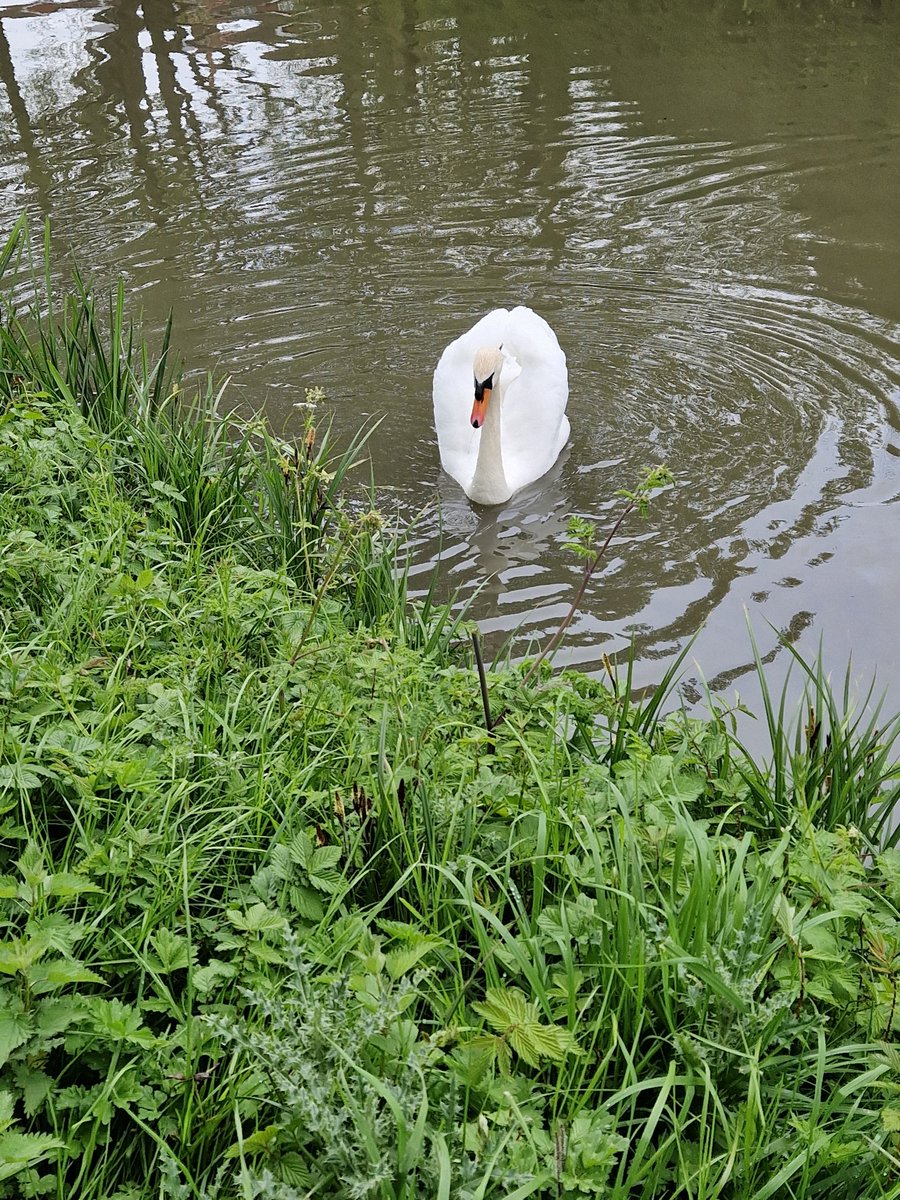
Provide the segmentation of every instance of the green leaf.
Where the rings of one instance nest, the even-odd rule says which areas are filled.
[[[156,1040],[152,1032],[143,1027],[141,1016],[138,1010],[115,999],[109,1001],[99,997],[91,997],[84,1003],[94,1031],[114,1042],[124,1041],[148,1047],[154,1045]]]
[[[271,1124],[266,1127],[255,1131],[240,1142],[233,1144],[225,1153],[225,1157],[231,1159],[239,1157],[242,1153],[247,1156],[259,1153],[268,1153],[274,1148],[281,1128],[279,1124]]]
[[[291,880],[293,873],[293,859],[289,847],[279,844],[273,848],[271,856],[271,869],[276,878],[285,881]]]
[[[27,1167],[33,1166],[47,1158],[51,1151],[64,1147],[65,1143],[49,1135],[38,1135],[9,1131],[0,1135],[0,1180],[12,1177]]]
[[[272,964],[282,964],[284,960],[283,956],[277,947],[263,941],[257,940],[249,943],[248,948],[249,953],[258,960]]]
[[[300,834],[291,841],[288,847],[291,860],[305,870],[309,869],[314,853],[314,845],[312,835],[305,832]]]
[[[23,1063],[17,1065],[13,1072],[16,1082],[22,1093],[23,1103],[26,1115],[33,1116],[38,1110],[55,1084],[55,1079],[39,1069],[27,1066]]]
[[[21,973],[25,974],[40,958],[49,949],[46,939],[35,937],[30,938],[18,938],[0,943],[0,973],[10,975]]]
[[[488,1072],[493,1066],[497,1058],[499,1039],[489,1035],[484,1035],[472,1039],[457,1046],[451,1054],[451,1063],[455,1076],[468,1088],[479,1088]]]
[[[74,873],[60,872],[50,876],[48,888],[48,894],[65,898],[87,893],[102,893],[103,889],[93,883],[85,877]]]
[[[308,878],[310,885],[319,891],[329,895],[340,894],[345,888],[345,882],[342,876],[338,871],[332,869],[314,872],[310,871]]]
[[[493,988],[488,990],[484,1002],[474,1002],[472,1007],[487,1020],[490,1025],[501,1033],[505,1033],[512,1027],[528,1019],[529,1006],[524,995],[519,989],[513,988],[507,989]]]
[[[77,996],[70,995],[62,997],[47,998],[42,1001],[35,1016],[35,1031],[41,1038],[49,1039],[64,1031],[71,1024],[85,1015],[82,999]]]
[[[67,984],[80,982],[103,983],[103,978],[76,960],[62,959],[43,961],[29,972],[29,982],[33,993],[37,995],[54,990]]]
[[[309,1193],[312,1188],[312,1177],[299,1153],[293,1151],[281,1156],[274,1168],[274,1172],[281,1181],[298,1192]]]
[[[195,991],[204,996],[210,992],[220,982],[224,982],[233,978],[237,973],[237,968],[231,964],[215,959],[204,966],[194,970],[191,976],[191,980]]]
[[[522,992],[514,988],[488,990],[485,1001],[473,1003],[473,1008],[483,1016],[493,1028],[497,1030],[524,1061],[535,1068],[542,1057],[558,1063],[569,1053],[580,1053],[577,1043],[569,1031],[561,1027],[541,1022],[538,1008],[526,999]]]
[[[176,933],[166,927],[160,927],[150,938],[159,960],[159,968],[164,974],[187,968],[191,963],[193,955],[191,945],[187,937]]]
[[[536,1022],[527,1022],[509,1031],[509,1040],[511,1045],[523,1059],[532,1066],[538,1066],[540,1059],[546,1058],[555,1063],[560,1063],[568,1053],[581,1053],[572,1033],[560,1026],[540,1024]]]
[[[175,486],[156,479],[151,484],[152,489],[157,492],[176,502],[185,503],[186,498]]]
[[[233,926],[245,932],[262,933],[271,933],[281,931],[286,925],[285,918],[279,913],[271,910],[264,903],[260,902],[243,912],[233,909],[226,910],[226,917]]]
[[[8,789],[16,789],[22,791],[35,790],[41,786],[41,776],[46,776],[49,772],[45,769],[34,764],[25,764],[18,762],[0,766],[0,793]]]
[[[424,957],[432,951],[432,946],[426,943],[399,948],[389,952],[385,957],[385,965],[388,973],[392,979],[397,980],[407,973]]]
[[[301,885],[290,887],[290,901],[293,908],[301,918],[311,921],[320,921],[324,915],[324,908],[318,893],[311,888]]]

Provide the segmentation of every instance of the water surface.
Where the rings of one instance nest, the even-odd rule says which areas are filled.
[[[494,1],[375,0],[371,3],[0,3],[0,225],[8,227],[20,211],[51,217],[60,254],[72,253],[101,285],[122,272],[152,334],[174,307],[178,340],[191,366],[230,374],[232,402],[266,407],[277,427],[297,426],[307,386],[324,388],[343,432],[380,417],[371,452],[385,508],[417,523],[413,551],[423,572],[441,548],[444,581],[470,595],[491,647],[517,629],[520,645],[547,637],[567,608],[580,568],[562,547],[569,513],[611,521],[617,488],[632,486],[643,463],[665,461],[678,485],[618,538],[558,660],[593,667],[635,638],[641,680],[651,682],[688,638],[697,634],[687,678],[752,695],[747,615],[776,676],[786,662],[779,633],[842,672],[851,650],[860,679],[874,672],[900,709],[900,659],[896,647],[900,466],[900,7],[892,4],[715,0]],[[440,470],[430,411],[430,375],[442,347],[491,307],[529,303],[552,323],[569,358],[572,443],[551,474],[498,510],[477,509]]]

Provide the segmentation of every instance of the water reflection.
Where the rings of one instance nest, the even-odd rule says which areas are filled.
[[[580,569],[563,548],[570,512],[607,520],[644,462],[666,460],[679,481],[645,526],[632,522],[592,587],[561,659],[588,665],[635,637],[647,680],[691,634],[706,675],[725,685],[744,680],[748,657],[743,610],[754,612],[765,652],[786,629],[808,649],[822,633],[842,655],[859,620],[862,670],[882,660],[900,681],[889,624],[894,500],[899,493],[900,225],[897,220],[900,10],[895,7],[644,1],[558,4],[497,0],[486,9],[444,0],[379,0],[351,3],[0,3],[0,220],[10,224],[21,209],[53,218],[56,239],[103,282],[123,271],[153,330],[171,307],[190,363],[233,373],[233,402],[265,406],[287,428],[307,385],[326,388],[343,431],[380,416],[372,454],[387,503],[407,517],[426,511],[413,536],[422,569],[440,552],[445,582],[470,595],[493,645],[515,628],[525,637],[546,638],[566,609]],[[569,356],[573,445],[548,478],[498,510],[478,510],[440,473],[430,411],[430,374],[441,348],[489,308],[529,303],[551,322]]]

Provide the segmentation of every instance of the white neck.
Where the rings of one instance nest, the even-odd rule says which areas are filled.
[[[502,385],[495,388],[488,405],[485,420],[480,433],[480,441],[475,470],[471,483],[466,490],[469,497],[477,503],[488,504],[504,503],[512,494],[504,473],[501,448],[501,413],[503,396]]]

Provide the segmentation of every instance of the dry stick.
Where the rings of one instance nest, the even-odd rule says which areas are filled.
[[[493,730],[486,674],[477,630],[473,630],[471,635],[479,678],[485,722],[488,733]]]
[[[558,645],[579,607],[590,579],[602,560],[611,542],[625,519],[639,505],[639,498],[635,497],[629,501],[613,525],[603,544],[595,556],[585,567],[581,585],[567,613],[556,632],[526,672],[522,680],[523,686],[527,683],[543,661]]]

